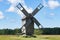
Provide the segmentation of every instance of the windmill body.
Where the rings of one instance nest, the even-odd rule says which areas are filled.
[[[22,34],[25,35],[33,35],[34,33],[34,22],[38,27],[38,29],[41,24],[36,20],[38,19],[34,18],[34,16],[42,7],[43,9],[43,5],[41,4],[40,3],[32,13],[28,13],[20,3],[16,6],[20,11],[23,11],[21,12],[25,15],[23,19],[22,17],[22,28],[21,26]]]
[[[22,19],[22,25],[27,24],[29,25],[22,26],[21,30],[22,30],[23,35],[30,35],[34,34],[34,23],[32,19],[26,19]],[[32,23],[28,24],[30,21],[31,20],[31,22]]]

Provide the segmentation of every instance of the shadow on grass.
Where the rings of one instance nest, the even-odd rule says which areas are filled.
[[[50,37],[46,37],[43,39],[50,39]]]
[[[32,38],[30,37],[34,38],[38,38],[35,36],[22,36],[25,38]]]

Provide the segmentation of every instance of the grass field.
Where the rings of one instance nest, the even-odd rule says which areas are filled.
[[[0,40],[60,40],[60,35],[36,35],[36,38],[32,37],[24,38],[26,37],[20,36],[19,37],[16,35],[0,35]]]

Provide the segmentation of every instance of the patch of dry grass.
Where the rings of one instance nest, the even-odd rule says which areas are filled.
[[[0,40],[60,40],[60,35],[36,35],[36,38],[32,37],[30,37],[26,38],[20,35],[19,37],[16,35],[0,35]]]

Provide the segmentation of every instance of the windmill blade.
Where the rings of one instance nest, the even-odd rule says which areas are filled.
[[[39,29],[40,29],[40,25],[42,29],[43,27],[33,16],[33,21],[35,22]]]
[[[32,13],[32,17],[33,16],[40,10],[44,7],[41,3],[40,3]]]
[[[29,16],[28,12],[27,12],[23,6],[19,3],[16,7],[20,10],[22,11],[25,16]]]
[[[33,17],[33,21],[35,22],[37,26],[38,26],[42,25]]]

